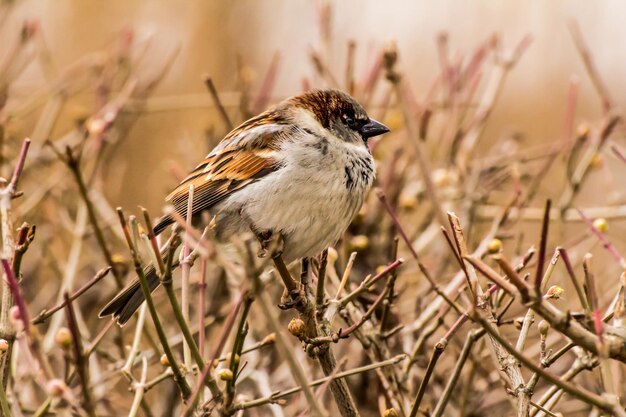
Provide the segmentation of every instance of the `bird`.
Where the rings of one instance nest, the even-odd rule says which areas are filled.
[[[233,129],[218,144],[165,199],[177,214],[186,219],[190,186],[193,186],[192,219],[199,219],[204,211],[208,211],[217,241],[228,241],[233,235],[248,232],[278,234],[282,237],[282,257],[286,263],[315,256],[340,239],[361,207],[375,177],[375,162],[368,145],[368,139],[389,132],[389,128],[369,116],[363,107],[350,95],[338,89],[320,89],[306,92],[286,99]],[[112,316],[121,325],[125,324],[146,298],[136,277],[132,282],[119,292],[100,312],[100,317]],[[176,221],[171,213],[162,217],[153,229],[155,235],[160,234]],[[160,281],[154,267],[150,266],[145,275],[151,292],[159,286]]]

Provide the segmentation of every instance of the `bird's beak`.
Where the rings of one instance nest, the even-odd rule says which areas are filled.
[[[383,124],[375,120],[370,118],[366,124],[361,127],[360,132],[363,138],[366,139],[380,135],[389,132],[389,128]]]

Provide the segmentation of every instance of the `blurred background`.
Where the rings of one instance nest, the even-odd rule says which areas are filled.
[[[354,65],[357,76],[364,76],[381,48],[391,42],[396,42],[405,76],[418,99],[422,98],[439,72],[437,37],[444,32],[449,38],[450,56],[455,59],[467,58],[470,50],[496,32],[510,49],[525,35],[532,36],[532,44],[504,84],[485,133],[487,144],[502,136],[521,133],[534,143],[549,141],[562,134],[568,83],[573,76],[580,82],[577,118],[583,120],[597,116],[601,112],[600,104],[570,36],[568,22],[577,21],[593,54],[595,62],[617,105],[621,107],[626,100],[624,71],[626,49],[619,47],[626,6],[618,0],[599,3],[584,1],[434,2],[350,0],[333,3],[328,33],[321,33],[320,20],[321,1],[186,1],[174,6],[169,2],[85,1],[8,1],[3,8],[2,40],[6,47],[17,36],[24,21],[31,20],[39,26],[50,55],[49,69],[36,60],[25,67],[11,87],[9,108],[33,92],[42,89],[60,72],[87,54],[107,48],[126,31],[145,49],[140,74],[146,77],[159,70],[170,54],[176,54],[170,69],[148,99],[147,110],[139,119],[122,146],[124,161],[117,161],[115,179],[107,188],[113,200],[125,205],[142,204],[154,209],[159,206],[163,193],[172,186],[169,164],[175,160],[187,168],[207,152],[206,131],[214,128],[216,138],[226,132],[223,125],[212,126],[217,114],[202,80],[203,74],[209,74],[232,112],[237,103],[238,68],[246,66],[252,90],[258,89],[276,54],[279,59],[272,102],[300,92],[305,78],[315,87],[323,86],[311,63],[310,54],[313,49],[323,52],[331,71],[343,82],[349,42],[356,41]],[[52,137],[61,134],[73,116],[91,111],[90,104],[74,96],[63,110],[52,132]],[[21,135],[30,135],[33,119],[14,127]],[[189,162],[180,159],[188,147],[198,156]]]

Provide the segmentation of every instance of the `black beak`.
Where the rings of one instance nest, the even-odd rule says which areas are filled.
[[[389,128],[384,125],[376,120],[370,118],[368,122],[359,129],[359,130],[364,140],[373,137],[389,132]]]

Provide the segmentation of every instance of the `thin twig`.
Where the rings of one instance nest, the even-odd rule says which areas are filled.
[[[570,394],[589,404],[593,405],[605,411],[621,417],[626,416],[626,414],[618,404],[613,403],[601,396],[587,390],[577,385],[567,382],[538,366],[533,361],[518,351],[512,346],[483,318],[477,316],[473,318],[484,327],[484,329],[502,346],[513,356],[532,371],[538,374],[547,381],[559,387]]]
[[[318,280],[316,290],[316,300],[315,298],[316,308],[317,312],[319,313],[323,307],[325,295],[325,282],[326,272],[328,261],[328,249],[326,249],[322,252],[318,274]]]
[[[83,402],[83,406],[88,415],[92,417],[95,417],[96,414],[91,392],[89,388],[89,373],[88,364],[85,360],[83,353],[82,341],[75,314],[72,301],[67,293],[64,294],[65,304],[66,318],[72,337],[73,355],[74,362],[82,389]]]
[[[240,310],[244,300],[247,295],[247,291],[243,291],[240,295],[238,300],[229,314],[223,325],[217,344],[214,347],[210,357],[200,375],[200,377],[197,381],[192,394],[190,398],[189,405],[182,410],[180,414],[182,416],[188,416],[193,410],[192,404],[193,405],[203,386],[203,381],[209,378],[213,378],[208,374],[212,371],[214,362],[220,355],[226,343],[228,337],[234,325],[235,320]],[[218,403],[222,401],[222,396],[220,392],[219,397],[215,397],[211,400]]]
[[[303,387],[303,391],[309,405],[315,414],[322,416],[327,414],[322,406],[309,387],[308,382],[300,364],[296,361],[295,357],[289,352],[288,347],[283,335],[284,330],[282,330],[270,309],[268,300],[266,295],[262,288],[260,278],[258,274],[254,274],[256,294],[255,294],[258,304],[267,318],[269,327],[275,335],[278,348],[283,355],[295,380]]]
[[[587,298],[576,276],[572,265],[567,252],[564,248],[557,248],[560,254],[569,276],[574,286],[580,302],[582,306],[587,314],[591,314],[591,309],[588,302]]]
[[[537,266],[534,283],[534,288],[537,295],[541,294],[540,293],[540,289],[541,283],[544,273],[543,271],[546,253],[546,249],[548,237],[549,220],[549,216],[551,205],[551,201],[549,198],[546,202],[543,221],[542,225],[538,256],[537,261]]]
[[[212,79],[209,75],[204,75],[203,77],[206,85],[213,100],[214,104],[217,108],[222,119],[225,125],[229,131],[233,129],[233,125],[229,117],[221,100],[220,99]]]
[[[137,416],[142,401],[146,390],[146,382],[148,367],[147,359],[144,357],[142,357],[142,368],[140,380],[135,385],[135,395],[128,416],[133,417]]]
[[[108,265],[114,265],[114,261],[110,250],[106,241],[95,211],[94,205],[90,197],[80,166],[80,159],[76,157],[69,146],[66,149],[66,154],[65,161],[73,175],[79,189],[79,192],[85,204],[90,222],[103,255]],[[122,277],[116,268],[113,268],[112,271],[119,289],[123,287]]]
[[[109,266],[104,268],[97,272],[95,276],[87,282],[80,288],[70,295],[69,295],[68,299],[70,302],[75,300],[87,291],[107,275],[113,267]],[[64,299],[62,302],[49,309],[45,309],[40,312],[39,315],[31,320],[31,324],[42,324],[49,318],[58,311],[64,308],[67,304],[67,300]]]
[[[468,333],[466,340],[460,353],[451,375],[432,413],[432,417],[440,417],[443,413],[454,388],[460,376],[468,357],[475,342],[481,338],[485,334],[485,330],[473,330]]]
[[[434,349],[423,378],[418,389],[418,391],[412,405],[409,417],[416,417],[425,392],[438,360],[446,348],[449,341],[462,325],[467,317],[468,316],[462,315],[459,318],[447,332],[442,339],[439,340],[435,345]]]
[[[187,320],[175,294],[172,283],[173,258],[176,250],[180,243],[180,239],[175,237],[169,245],[165,263],[165,269],[161,278],[161,283],[166,291],[170,304],[178,325],[183,335],[183,343],[189,347],[190,353],[197,365],[199,370],[204,369],[206,365],[190,330]],[[221,392],[216,382],[210,373],[208,373],[204,376],[206,385],[210,390],[214,398],[221,398]]]
[[[601,78],[589,51],[589,49],[582,36],[578,23],[572,20],[569,24],[569,29],[575,45],[582,59],[588,74],[601,99],[603,112],[608,113],[613,107],[613,101],[607,88]]]
[[[14,339],[15,340],[15,330],[9,316],[11,307],[13,306],[14,291],[19,289],[16,282],[14,289],[9,282],[9,278],[7,274],[14,272],[9,265],[9,261],[15,256],[15,244],[13,234],[13,227],[12,205],[11,201],[15,194],[17,185],[23,169],[30,144],[30,139],[26,138],[23,142],[18,159],[15,166],[11,180],[0,192],[0,226],[2,238],[2,244],[1,257],[3,260],[3,267],[6,278],[1,280],[0,285],[2,288],[2,298],[0,304],[0,337],[8,342],[9,346],[5,354],[0,357],[0,377],[5,388],[8,385],[9,365],[11,361]],[[24,322],[25,329],[28,327],[27,316],[20,316]],[[25,306],[20,306],[20,313],[26,312]],[[6,260],[7,267],[4,265]]]
[[[310,382],[307,386],[312,388],[326,383],[333,380],[338,379],[345,378],[349,376],[356,375],[380,368],[394,365],[400,362],[406,358],[406,355],[402,354],[387,360],[372,364],[337,373],[332,376],[329,376]],[[296,387],[287,390],[274,392],[268,397],[237,403],[233,405],[232,410],[242,410],[278,402],[278,400],[302,391],[303,387]]]
[[[190,398],[191,390],[185,378],[182,373],[177,361],[170,347],[151,295],[151,291],[149,287],[139,255],[131,237],[127,221],[121,208],[117,209],[119,218],[128,246],[130,250],[136,272],[143,292],[145,297],[147,306],[152,319],[165,354],[172,369],[174,374],[174,378],[179,388],[184,399]]]
[[[12,415],[5,388],[3,383],[2,382],[2,378],[0,378],[0,410],[2,410],[2,415],[5,417],[12,417]]]
[[[183,239],[183,247],[180,259],[181,269],[181,302],[182,322],[188,330],[189,316],[189,294],[190,288],[189,283],[191,267],[189,239],[185,231],[185,239]],[[192,227],[192,219],[194,196],[194,186],[193,183],[189,185],[187,203],[186,218],[187,230]],[[183,357],[184,363],[187,369],[191,369],[191,357],[190,344],[188,338],[185,338],[183,345]],[[203,366],[202,361],[197,365],[201,368]],[[201,356],[198,350],[198,355]]]

